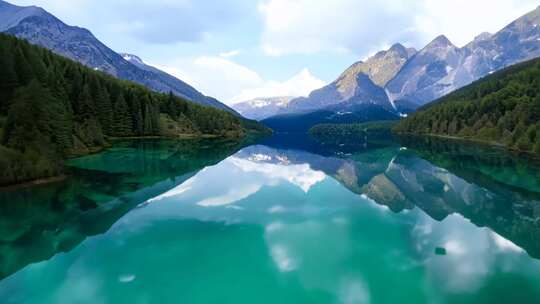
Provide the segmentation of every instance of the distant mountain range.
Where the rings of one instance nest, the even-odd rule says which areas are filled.
[[[471,42],[462,48],[455,47],[444,35],[439,37],[429,44],[409,61],[397,75],[385,86],[391,99],[397,102],[404,101],[418,105],[423,105],[466,85],[482,77],[508,66],[540,56],[540,7],[516,20],[495,34],[484,33],[478,36]]]
[[[290,97],[286,96],[284,97],[278,97],[258,98],[242,102],[232,105],[232,108],[245,117],[249,119],[260,120],[273,116],[279,113],[282,109],[286,108],[291,100],[296,97]]]
[[[121,79],[132,81],[143,85],[150,89],[160,92],[172,92],[178,96],[186,98],[198,104],[214,107],[236,113],[231,108],[211,97],[207,97],[186,83],[158,69],[147,65],[135,55],[123,56],[117,53],[98,40],[89,30],[74,26],[69,26],[40,7],[32,6],[24,7],[16,6],[0,0],[0,31],[25,39],[32,43],[49,49],[57,53],[95,69],[103,71]]]
[[[285,133],[306,133],[309,129],[318,124],[324,123],[335,124],[346,124],[367,122],[377,120],[377,121],[394,120],[398,118],[395,114],[381,107],[368,104],[358,104],[346,110],[341,111],[331,108],[312,111],[305,113],[299,113],[283,114],[270,117],[263,120],[261,122],[275,131]]]
[[[419,107],[439,98],[476,80],[508,66],[540,56],[540,7],[513,22],[495,34],[484,33],[476,37],[472,42],[461,48],[456,47],[444,36],[439,36],[419,51],[396,44],[386,51],[382,51],[364,61],[355,63],[339,76],[335,81],[324,87],[314,91],[307,97],[293,99],[273,117],[267,119],[274,126],[278,120],[281,125],[293,125],[292,119],[310,119],[314,116],[311,112],[331,112],[330,117],[337,113],[350,112],[364,119],[374,120],[379,118],[382,111],[386,111],[396,119],[415,110]],[[367,117],[370,115],[354,113],[358,110],[377,113],[377,117]],[[327,114],[322,122],[326,122]]]
[[[354,64],[339,76],[335,81],[324,87],[314,91],[306,98],[298,98],[291,101],[289,107],[284,111],[289,113],[294,112],[304,112],[312,110],[318,110],[332,106],[343,105],[349,106],[352,104],[370,104],[379,106],[391,111],[394,107],[384,91],[383,86],[399,72],[402,67],[416,52],[414,49],[408,49],[400,44],[396,44],[386,51],[382,51],[371,57],[365,62],[360,61]]]

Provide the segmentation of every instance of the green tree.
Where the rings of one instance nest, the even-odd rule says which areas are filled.
[[[8,47],[8,45],[0,44],[0,109],[0,113],[6,111],[8,106],[7,102],[11,97],[14,90],[17,86],[18,81],[17,74],[15,70],[15,62],[14,58],[13,53]]]
[[[16,69],[18,77],[19,82],[22,86],[27,84],[34,78],[33,71],[28,61],[25,57],[23,52],[19,46],[15,50],[15,59]]]
[[[126,102],[123,94],[119,94],[115,103],[114,110],[114,117],[113,134],[120,137],[124,136],[128,136],[132,135],[131,129],[132,125],[132,119]]]
[[[98,116],[99,122],[102,127],[104,133],[108,135],[113,135],[113,110],[110,97],[105,87],[100,87],[97,94],[96,98],[96,105]]]
[[[50,138],[51,131],[50,122],[46,109],[47,104],[52,100],[52,96],[39,82],[34,80],[24,87],[22,87],[16,91],[11,105],[9,109],[3,142],[9,147],[23,152],[30,150],[44,152],[49,152],[53,150]]]

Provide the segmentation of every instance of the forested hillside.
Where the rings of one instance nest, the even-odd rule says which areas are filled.
[[[399,133],[428,134],[474,139],[507,146],[512,149],[533,152],[540,154],[540,58],[513,66],[484,78],[464,88],[446,96],[422,108],[415,114],[399,123],[393,130]]]
[[[62,171],[62,160],[67,156],[87,153],[107,146],[110,137],[155,136],[197,136],[204,135],[238,137],[243,136],[245,132],[244,126],[258,127],[227,112],[198,105],[172,95],[152,92],[139,85],[116,79],[101,72],[95,71],[75,62],[11,36],[0,34],[0,185],[15,183],[58,174]]]

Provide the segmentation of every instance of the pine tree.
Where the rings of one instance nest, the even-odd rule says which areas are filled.
[[[100,87],[98,93],[96,97],[96,106],[98,114],[98,119],[104,133],[108,135],[113,135],[113,111],[111,102],[110,97],[105,87]]]
[[[131,126],[132,128],[132,121],[131,116],[129,112],[129,109],[126,102],[123,94],[119,94],[117,99],[115,103],[114,111],[114,115],[113,134],[120,137],[132,135]]]
[[[42,52],[37,51],[32,51],[28,48],[24,48],[24,53],[27,60],[30,65],[33,72],[33,76],[37,79],[42,83],[45,83],[46,81],[47,72],[47,68],[43,61]]]
[[[152,134],[156,135],[160,133],[160,126],[159,122],[160,118],[160,110],[159,105],[153,105],[152,108],[152,125],[153,127]]]
[[[178,118],[180,110],[178,106],[177,105],[176,99],[172,92],[169,92],[167,100],[165,103],[166,107],[165,106],[165,111],[171,118],[175,120]]]
[[[79,96],[78,99],[77,107],[75,108],[77,116],[79,117],[79,121],[83,121],[91,118],[95,116],[95,109],[93,99],[90,91],[89,84],[84,84],[82,91]]]
[[[72,67],[68,67],[67,73],[67,77],[66,78],[70,79],[69,91],[69,97],[72,102],[76,103],[83,88],[83,82],[82,75],[80,71],[77,66],[70,66]],[[73,108],[76,109],[79,107],[75,104],[73,104]]]
[[[64,153],[70,150],[73,146],[73,127],[71,114],[67,106],[68,103],[57,98],[52,97],[46,108],[47,114],[47,118],[51,125],[51,141],[56,144],[59,152]]]
[[[145,136],[146,135],[148,135],[152,134],[152,129],[153,131],[151,112],[150,107],[148,103],[145,103],[144,106],[144,127],[143,127]]]
[[[531,121],[535,122],[539,122],[540,120],[540,93],[537,93],[537,94],[536,98],[532,101],[530,116],[531,114]],[[540,88],[538,88],[539,89],[540,91]]]
[[[18,82],[17,75],[15,69],[15,62],[12,50],[8,48],[8,45],[0,44],[0,109],[0,113],[4,113],[7,111],[8,105],[7,101],[11,99],[13,91],[16,87]]]
[[[46,109],[47,104],[52,98],[49,92],[43,88],[39,82],[34,79],[28,86],[22,87],[16,91],[12,104],[9,108],[6,126],[4,134],[4,142],[7,146],[23,152],[29,149],[39,151],[51,150],[49,136],[51,132],[51,128],[48,124]]]
[[[135,97],[132,102],[133,126],[134,133],[139,136],[144,134],[143,118],[141,106],[139,99],[135,96]]]
[[[33,71],[29,63],[25,57],[23,52],[20,47],[17,47],[15,51],[15,60],[17,73],[19,82],[22,86],[27,84],[34,78]]]

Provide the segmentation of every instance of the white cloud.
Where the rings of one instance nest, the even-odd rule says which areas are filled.
[[[224,58],[228,58],[237,56],[242,52],[239,50],[231,50],[233,51],[224,52],[220,53],[219,56]]]
[[[300,72],[284,82],[274,81],[266,81],[260,86],[252,88],[246,88],[241,90],[239,94],[233,97],[230,101],[231,104],[262,97],[291,96],[295,97],[300,96],[307,96],[313,90],[323,87],[326,83],[312,75],[310,71],[306,68],[300,71]]]
[[[289,272],[294,270],[298,267],[298,263],[291,255],[290,251],[286,246],[278,244],[279,245],[273,245],[270,252],[273,259],[278,268],[282,272]]]
[[[423,12],[415,17],[415,26],[417,30],[421,30],[426,36],[432,37],[442,34],[446,35],[457,45],[461,46],[471,41],[474,37],[483,32],[489,32],[494,33],[524,14],[536,8],[539,3],[535,0],[477,0],[473,1],[465,0],[439,1],[433,1],[423,0]]]
[[[269,0],[259,6],[259,10],[263,16],[265,28],[262,37],[262,48],[267,54],[275,56],[291,53],[316,53],[322,51],[331,51],[342,52],[382,44],[380,40],[389,43],[406,29],[410,14],[405,13],[412,7],[405,7],[405,1],[388,0],[376,1],[339,0],[331,1],[292,0]]]
[[[220,56],[202,56],[189,59],[183,58],[174,60],[166,64],[150,64],[188,83],[207,95],[215,97],[229,105],[251,99],[263,97],[288,96],[306,96],[312,91],[325,85],[325,82],[312,75],[306,67],[286,81],[265,80],[258,73],[245,66],[235,62],[226,56]]]
[[[235,81],[239,81],[240,83],[251,84],[256,84],[261,82],[262,80],[258,74],[258,73],[244,66],[229,60],[223,58],[215,57],[203,56],[195,59],[194,65],[199,68],[205,70],[209,72],[219,73],[220,74],[218,79],[230,85],[230,82]]]
[[[190,191],[192,189],[192,185],[196,183],[197,182],[197,178],[195,177],[191,177],[193,178],[189,179],[180,185],[173,189],[160,195],[150,199],[146,202],[150,203],[164,199],[181,195],[186,192]]]
[[[246,173],[262,173],[267,179],[276,181],[281,180],[285,180],[295,185],[307,193],[315,185],[325,180],[326,176],[323,172],[314,170],[307,164],[290,165],[286,166],[268,163],[256,162],[239,158],[233,156],[227,160]]]
[[[222,101],[227,102],[245,88],[252,88],[262,85],[264,82],[257,72],[250,69],[227,58],[216,56],[201,56],[194,58],[179,58],[168,62],[164,64],[150,64],[184,81],[193,86],[204,94],[215,97]]]
[[[248,184],[244,186],[236,186],[231,188],[228,192],[211,197],[206,198],[198,202],[197,205],[204,207],[213,207],[233,204],[234,203],[246,198],[260,190],[261,185],[255,184],[252,185]]]
[[[447,0],[443,1],[423,0],[419,1],[409,0],[384,0],[378,1],[352,0],[319,1],[305,0],[266,0],[258,6],[264,21],[264,29],[261,40],[261,47],[268,55],[275,56],[294,53],[308,54],[324,51],[351,52],[365,56],[376,47],[399,42],[418,47],[422,46],[438,35],[445,34],[457,45],[463,45],[482,32],[488,31],[495,32],[523,14],[533,9],[539,4],[535,0]]]

